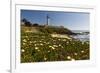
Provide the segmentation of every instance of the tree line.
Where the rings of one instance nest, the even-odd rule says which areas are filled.
[[[37,23],[32,23],[26,19],[24,17],[21,21],[25,27],[26,26],[30,27],[33,26],[39,26],[39,24]]]

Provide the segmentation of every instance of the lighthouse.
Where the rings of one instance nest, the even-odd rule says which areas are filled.
[[[47,13],[47,18],[46,16],[47,21],[46,25],[49,25],[50,23],[50,18],[48,14]]]

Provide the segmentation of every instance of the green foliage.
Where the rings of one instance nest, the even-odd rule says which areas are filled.
[[[40,26],[34,28],[36,28],[36,29],[43,33],[47,33],[50,34],[54,33],[59,34],[76,34],[66,28],[56,27],[48,26],[44,27],[46,26],[38,27]]]
[[[83,42],[76,40],[73,39],[71,40],[64,38],[55,38],[51,37],[49,33],[51,33],[58,30],[55,29],[55,30],[51,28],[49,29],[45,28],[45,29],[40,28],[42,29],[38,29],[42,32],[45,32],[43,33],[27,33],[23,31],[21,31],[21,61],[22,63],[31,62],[39,62],[54,61],[65,61],[74,60],[72,59],[77,60],[85,60],[89,59],[89,42]],[[45,31],[46,30],[48,31]]]
[[[25,18],[21,20],[24,24],[24,25],[29,27],[32,26],[32,23],[26,19]]]

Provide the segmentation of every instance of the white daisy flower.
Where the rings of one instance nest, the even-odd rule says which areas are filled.
[[[40,43],[41,46],[44,46],[42,45],[44,44]]]
[[[29,42],[32,43],[32,41]]]
[[[84,53],[83,49],[81,52],[82,53]]]
[[[57,39],[60,41],[62,39]]]
[[[66,41],[66,39],[63,39],[63,41]]]
[[[70,42],[65,42],[68,44]]]
[[[38,41],[41,42],[43,41]]]
[[[79,55],[76,53],[74,53],[74,55]]]
[[[45,43],[47,42],[42,42]]]
[[[60,46],[61,46],[61,44],[57,45]]]
[[[49,50],[48,52],[50,52]]]
[[[34,44],[34,46],[37,46],[37,44]]]
[[[45,58],[44,56],[44,60],[47,60],[46,56]]]
[[[61,48],[64,48],[62,45]]]
[[[72,39],[69,40],[72,41]]]
[[[46,44],[50,44],[48,41]]]
[[[23,42],[27,42],[27,40],[25,39],[23,39]]]
[[[69,56],[67,56],[67,59],[71,59],[71,57]]]
[[[27,38],[28,38],[28,36],[24,36]]]
[[[39,52],[41,50],[38,49],[37,51]]]
[[[53,50],[56,48],[52,47]]]
[[[33,42],[36,43],[36,41]]]
[[[48,46],[51,48],[53,46]]]
[[[74,57],[73,59],[72,57],[71,61],[75,61]]]
[[[35,47],[36,51],[38,48],[39,47]]]
[[[53,45],[55,47],[59,47],[57,45]]]
[[[25,45],[25,43],[22,44]]]
[[[81,43],[84,44],[84,42]]]
[[[25,50],[23,49],[20,51],[25,52]]]
[[[85,42],[88,44],[89,44],[89,42]]]

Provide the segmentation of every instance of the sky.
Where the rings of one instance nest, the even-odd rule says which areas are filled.
[[[49,11],[43,11],[29,10],[21,10],[21,19],[25,18],[26,19],[32,23],[37,23],[42,25],[46,24],[47,19],[46,18],[48,14],[50,21],[49,20],[49,25],[58,26],[64,26],[64,27],[69,29],[72,30],[89,30],[89,24],[90,20],[89,22],[90,18],[89,19],[90,14],[89,13],[81,12],[63,12]]]

